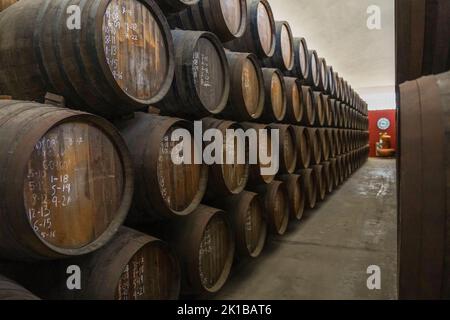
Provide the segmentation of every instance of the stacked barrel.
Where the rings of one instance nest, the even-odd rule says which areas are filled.
[[[0,13],[0,98],[0,133],[2,140],[0,158],[0,214],[5,222],[0,227],[0,272],[44,298],[89,299],[172,299],[182,295],[210,294],[219,291],[229,278],[234,260],[258,258],[269,234],[283,236],[292,220],[302,220],[305,208],[313,208],[352,174],[368,158],[367,105],[343,78],[313,50],[309,50],[305,38],[294,38],[288,22],[275,20],[268,0],[93,0],[88,2],[48,0],[19,0]],[[211,153],[220,158],[233,150],[233,161],[222,164],[197,160],[212,147],[196,138],[200,124],[203,130],[215,130],[223,135],[222,149]],[[231,129],[247,133],[256,129],[255,139],[242,150],[236,137],[228,139]],[[68,266],[81,268],[81,290],[67,288]],[[72,5],[80,10],[79,29],[68,13],[78,14]],[[264,155],[280,159],[270,164]],[[212,141],[216,138],[205,133],[203,140]],[[279,170],[270,171],[272,164]]]

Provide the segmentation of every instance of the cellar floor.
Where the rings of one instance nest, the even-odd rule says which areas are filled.
[[[229,281],[214,299],[397,299],[397,254],[396,171],[395,160],[370,159],[363,167],[313,211],[309,211],[302,222],[291,224],[289,232],[285,236],[272,238],[259,258],[253,261],[242,262],[234,266],[233,273]],[[369,290],[367,286],[368,273],[367,268],[372,265],[379,266],[381,271],[381,289]]]

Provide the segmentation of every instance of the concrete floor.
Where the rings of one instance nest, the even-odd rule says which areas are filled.
[[[305,219],[299,223],[292,223],[289,232],[284,236],[270,239],[262,255],[258,259],[241,263],[234,267],[232,276],[221,292],[214,297],[218,299],[397,299],[397,256],[396,252],[397,234],[395,168],[395,160],[371,159],[345,183],[314,210],[307,213]],[[368,290],[366,283],[368,276],[367,269],[371,264],[381,267],[381,290]]]

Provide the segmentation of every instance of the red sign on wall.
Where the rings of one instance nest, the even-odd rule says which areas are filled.
[[[391,147],[397,151],[397,142],[396,113],[396,109],[390,109],[388,110],[375,110],[369,111],[369,122],[370,144],[370,156],[375,158],[376,154],[376,144],[380,138],[380,133],[386,132],[391,136],[392,140],[391,139],[392,144]]]

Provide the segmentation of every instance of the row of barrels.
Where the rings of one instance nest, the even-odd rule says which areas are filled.
[[[244,121],[282,122],[286,116],[290,122],[299,122],[302,111],[295,101],[302,93],[295,79],[317,91],[321,91],[329,97],[319,97],[323,100],[333,99],[341,103],[336,109],[350,109],[356,111],[351,119],[367,115],[367,106],[355,92],[327,66],[324,59],[315,58],[318,54],[310,54],[306,57],[295,58],[296,46],[301,55],[307,45],[303,38],[297,47],[287,23],[274,23],[268,1],[260,0],[238,1],[215,1],[203,0],[191,7],[201,11],[207,10],[211,13],[194,15],[194,20],[207,19],[219,24],[228,23],[241,27],[247,19],[247,27],[243,36],[237,40],[245,44],[255,42],[245,40],[247,33],[257,32],[261,42],[270,41],[274,49],[274,60],[286,61],[286,49],[294,58],[289,58],[293,67],[298,63],[309,70],[312,75],[305,78],[291,70],[283,70],[278,63],[264,63],[259,54],[246,46],[223,44],[210,27],[192,28],[211,31],[171,30],[158,5],[152,1],[95,0],[80,7],[83,28],[71,30],[66,27],[66,17],[62,14],[53,19],[46,19],[55,12],[66,12],[70,3],[52,0],[46,5],[47,0],[21,0],[0,13],[0,94],[7,94],[16,99],[43,102],[48,91],[65,97],[67,106],[80,110],[84,110],[109,118],[113,118],[144,109],[149,105],[156,105],[166,115],[194,118],[216,115],[229,119]],[[218,7],[218,12],[227,11],[225,22],[221,22],[214,15]],[[303,109],[308,109],[309,98],[314,103],[317,99],[306,97]],[[251,19],[238,18],[244,15],[246,5]],[[241,53],[224,51],[224,46]],[[44,28],[40,28],[41,21],[47,21]],[[318,121],[324,119],[319,112]],[[136,27],[126,28],[127,23]],[[291,78],[284,82],[284,75]],[[363,119],[355,119],[356,125]]]

